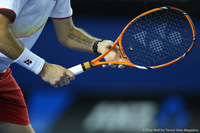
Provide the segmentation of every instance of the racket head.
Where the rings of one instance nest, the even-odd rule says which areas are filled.
[[[123,57],[126,63],[122,63],[130,66],[139,68],[144,69],[151,69],[163,67],[171,64],[179,60],[184,57],[188,53],[189,53],[193,46],[195,42],[195,28],[193,23],[188,14],[180,9],[173,7],[163,7],[159,8],[153,9],[144,13],[140,15],[134,19],[125,27],[120,35],[117,40]]]

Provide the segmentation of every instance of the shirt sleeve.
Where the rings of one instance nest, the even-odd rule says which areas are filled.
[[[71,17],[73,13],[71,6],[71,1],[69,0],[57,0],[56,3],[56,4],[53,10],[50,15],[51,18],[59,19]]]
[[[15,15],[15,20],[16,18],[19,14],[22,8],[26,3],[28,0],[0,0],[0,10],[7,10],[12,11]]]

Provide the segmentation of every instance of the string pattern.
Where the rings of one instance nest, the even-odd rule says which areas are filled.
[[[167,8],[162,10],[161,10],[150,13],[144,16],[138,18],[131,24],[129,26],[124,33],[122,37],[122,44],[124,51],[129,59],[132,63],[138,66],[150,67],[165,64],[174,60],[184,55],[188,50],[190,48],[193,41],[193,35],[192,31],[191,26],[188,20],[185,16],[185,14],[177,10]]]

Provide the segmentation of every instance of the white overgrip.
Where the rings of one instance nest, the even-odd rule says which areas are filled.
[[[77,65],[68,69],[69,70],[75,74],[76,75],[80,74],[84,72],[84,70],[81,64]]]

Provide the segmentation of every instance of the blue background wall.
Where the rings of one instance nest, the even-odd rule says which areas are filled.
[[[99,66],[80,75],[76,76],[75,80],[71,82],[70,87],[78,87],[87,89],[89,92],[104,91],[106,92],[109,91],[113,92],[112,88],[116,91],[134,91],[134,93],[138,91],[142,88],[142,92],[152,93],[151,89],[155,90],[156,93],[167,91],[170,89],[176,90],[185,92],[188,94],[192,94],[199,90],[200,84],[200,75],[199,77],[200,70],[199,68],[200,64],[199,62],[200,58],[199,54],[200,48],[198,36],[200,27],[198,18],[193,18],[194,23],[196,27],[197,35],[197,39],[194,47],[190,53],[186,57],[179,61],[169,66],[163,68],[152,70],[142,70],[135,68],[130,69],[128,66],[124,70],[108,68],[103,68]],[[31,50],[43,58],[48,62],[61,65],[68,68],[83,62],[88,61],[98,56],[94,54],[83,53],[62,47],[57,40],[55,32],[51,20],[49,20],[42,34],[36,44]],[[130,17],[112,17],[86,16],[78,16],[74,15],[73,18],[75,25],[84,29],[89,33],[100,38],[105,39],[110,39],[114,41],[118,36],[126,24],[131,20]],[[39,76],[37,76],[15,64],[11,66],[13,67],[13,74],[20,85],[25,87],[34,86],[50,86],[41,80]],[[95,89],[93,88],[98,88],[101,87],[101,90]],[[63,87],[68,89],[68,86]]]
[[[197,39],[194,47],[190,53],[183,59],[169,66],[154,70],[142,70],[135,68],[130,69],[128,66],[124,70],[108,68],[103,68],[99,66],[80,75],[76,76],[76,78],[70,85],[55,89],[43,81],[40,77],[21,67],[16,64],[12,65],[13,74],[24,93],[28,106],[31,122],[36,131],[44,133],[47,132],[49,133],[51,128],[61,116],[64,113],[81,97],[87,97],[91,100],[95,97],[112,97],[118,99],[126,97],[132,98],[136,97],[140,99],[153,99],[158,97],[161,99],[170,94],[177,94],[184,98],[198,98],[200,95],[200,57],[199,53],[200,49],[200,41],[199,37],[200,31],[200,11],[198,7],[199,3],[198,1],[186,0],[168,1],[139,1],[135,0],[119,1],[108,1],[72,0],[72,6],[74,10],[73,20],[75,25],[82,28],[92,35],[98,37],[98,38],[115,40],[121,32],[125,25],[132,19],[141,13],[150,9],[161,6],[168,5],[176,6],[184,10],[190,14],[196,27]],[[57,40],[55,32],[51,20],[49,20],[46,25],[45,29],[33,48],[32,51],[42,57],[48,62],[61,65],[68,68],[92,59],[98,56],[94,54],[83,53],[65,48],[62,47]]]

